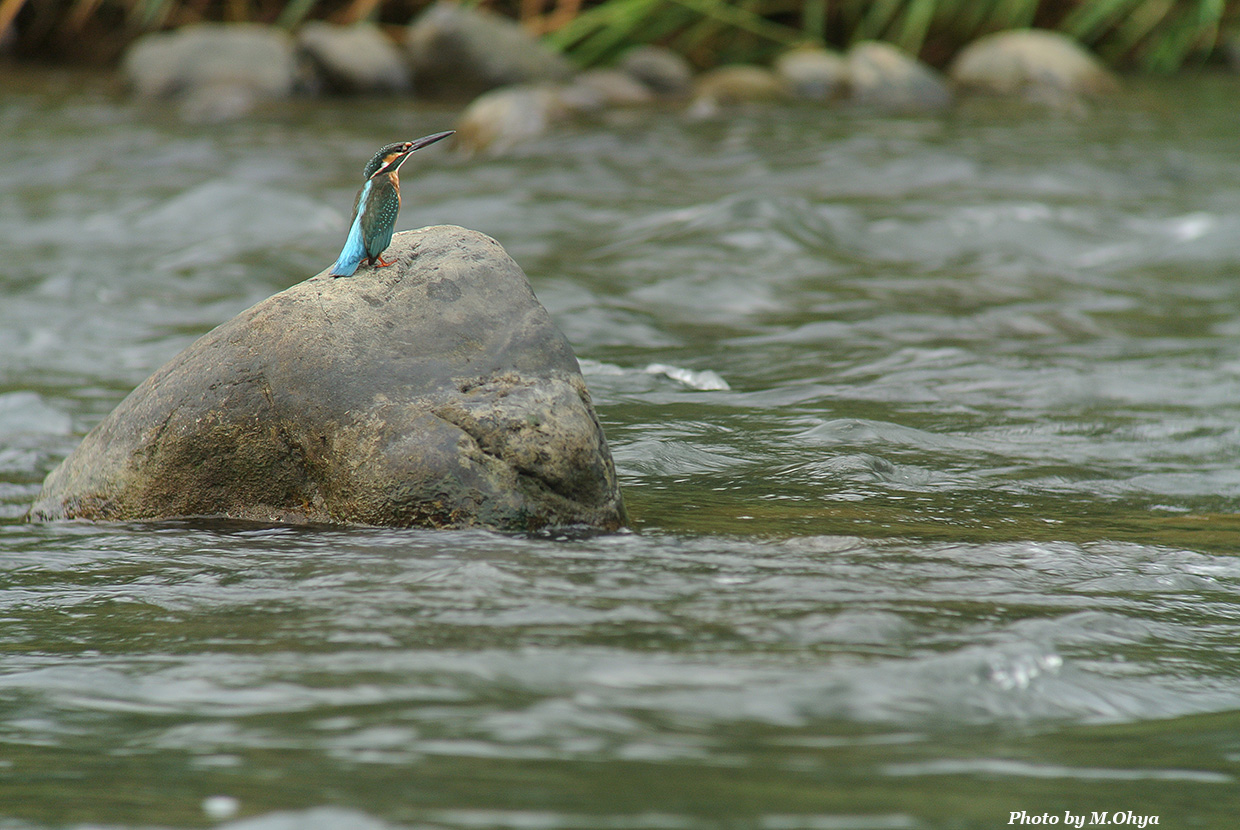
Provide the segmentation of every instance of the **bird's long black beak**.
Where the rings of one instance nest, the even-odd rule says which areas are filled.
[[[390,171],[397,171],[410,156],[415,151],[453,135],[455,131],[445,131],[420,138],[410,142],[411,146],[391,162],[384,169]]]
[[[407,152],[410,153],[453,135],[455,131],[450,130],[426,136],[412,141],[411,146]]]

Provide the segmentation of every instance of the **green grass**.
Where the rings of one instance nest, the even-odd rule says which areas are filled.
[[[1034,26],[1061,31],[1096,51],[1106,62],[1121,68],[1166,74],[1211,59],[1228,29],[1240,29],[1240,0],[584,0],[581,10],[545,38],[583,65],[604,64],[632,45],[658,42],[688,55],[699,67],[728,62],[761,62],[794,45],[806,43],[842,48],[863,39],[887,40],[931,62],[942,64],[971,39],[998,30]],[[17,55],[54,54],[69,60],[87,55],[115,57],[128,41],[143,33],[205,20],[264,22],[292,29],[313,18],[344,22],[367,20],[403,27],[432,0],[0,0],[0,29],[15,24]],[[531,26],[545,23],[560,0],[462,0],[468,4],[486,6],[513,17],[524,17]]]
[[[703,64],[733,60],[762,61],[792,44],[807,43],[842,48],[861,40],[882,39],[941,64],[973,38],[996,31],[1034,26],[1061,31],[1097,51],[1105,60],[1116,66],[1150,72],[1171,72],[1211,58],[1228,26],[1240,27],[1240,3],[1236,0],[875,0],[758,0],[749,3],[718,0],[604,0],[549,37],[551,42],[586,64],[606,61],[631,44],[658,42],[687,53]]]

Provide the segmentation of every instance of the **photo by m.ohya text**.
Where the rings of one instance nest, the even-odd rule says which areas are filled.
[[[1119,826],[1143,828],[1153,825],[1159,825],[1159,815],[1142,815],[1129,811],[1095,811],[1075,813],[1067,809],[1062,815],[1049,813],[1032,813],[1022,810],[1010,812],[1008,825],[1029,826],[1049,826],[1058,825],[1076,828],[1088,826]]]

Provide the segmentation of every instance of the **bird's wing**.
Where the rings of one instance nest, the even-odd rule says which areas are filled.
[[[394,188],[389,179],[376,183],[377,190],[371,201],[370,209],[363,221],[363,234],[366,244],[366,255],[371,258],[377,258],[390,244],[400,205],[399,192]]]
[[[362,208],[369,194],[371,182],[367,181],[358,193],[353,214],[353,219],[345,243],[336,261],[331,270],[331,274],[337,276],[348,276],[353,274],[362,258],[366,255],[362,229],[363,213]]]

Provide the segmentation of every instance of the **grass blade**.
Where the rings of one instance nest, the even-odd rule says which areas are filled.
[[[825,42],[826,34],[828,4],[827,0],[804,0],[801,11],[801,22],[803,34],[809,39]]]
[[[854,42],[866,40],[880,39],[898,15],[903,0],[877,0],[869,5],[869,10],[864,15],[854,30],[851,40]]]
[[[0,35],[6,33],[10,25],[20,11],[26,0],[0,0]]]
[[[292,0],[282,10],[275,23],[277,27],[291,30],[304,21],[316,4],[318,0]]]
[[[892,41],[898,45],[910,54],[915,55],[919,54],[938,6],[938,0],[911,0],[902,18],[900,27]]]
[[[1093,42],[1107,29],[1128,14],[1131,7],[1140,4],[1144,0],[1093,0],[1093,2],[1083,3],[1063,18],[1059,25],[1060,30],[1084,42]]]
[[[792,45],[801,41],[801,35],[797,30],[775,23],[739,7],[729,5],[721,0],[671,0],[739,30],[750,32],[761,38],[785,45]]]

